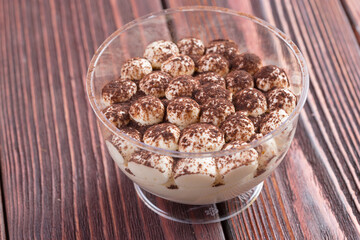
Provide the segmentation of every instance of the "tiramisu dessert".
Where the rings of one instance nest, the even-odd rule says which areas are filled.
[[[134,57],[123,63],[120,76],[116,79],[112,79],[102,88],[103,113],[107,119],[119,129],[120,134],[109,136],[105,141],[112,157],[126,175],[146,190],[154,194],[173,201],[188,204],[207,204],[219,202],[235,197],[262,182],[279,163],[290,143],[294,133],[289,126],[276,135],[270,136],[289,116],[294,110],[297,103],[297,96],[292,92],[287,74],[281,67],[273,65],[263,65],[262,59],[254,53],[242,52],[234,41],[225,39],[212,40],[206,44],[200,39],[191,37],[181,39],[176,43],[165,40],[154,41],[145,48],[143,56]],[[153,148],[151,149],[141,148],[120,136],[124,134]],[[197,157],[189,157],[189,153],[197,153]],[[187,157],[181,158],[181,153],[187,153]],[[203,157],[198,153],[211,153]],[[258,145],[253,141],[263,141]]]

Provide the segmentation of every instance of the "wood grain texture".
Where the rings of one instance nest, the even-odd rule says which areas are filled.
[[[24,2],[19,0],[12,1],[0,0],[1,34],[0,56],[1,64],[0,99],[0,123],[1,171],[7,216],[9,239],[174,239],[179,237],[187,239],[203,239],[213,236],[219,239],[224,239],[221,223],[204,226],[194,226],[175,223],[161,218],[144,206],[136,196],[132,183],[118,170],[106,151],[98,129],[95,116],[88,103],[85,88],[85,77],[88,64],[94,52],[104,39],[119,27],[135,18],[162,8],[160,1],[145,2],[139,1],[90,0],[82,1],[49,1],[33,0]]]
[[[258,239],[344,239],[360,239],[360,209],[359,205],[360,187],[360,142],[359,138],[360,124],[360,109],[359,98],[360,82],[359,78],[360,56],[359,47],[346,15],[339,1],[328,1],[325,5],[320,1],[240,1],[202,1],[185,1],[166,0],[167,7],[174,7],[190,5],[213,5],[230,8],[255,15],[271,23],[290,35],[303,52],[310,69],[311,84],[308,100],[302,113],[295,139],[283,163],[267,181],[259,198],[247,211],[223,224],[227,237],[239,239],[251,238]]]
[[[0,240],[4,240],[7,239],[6,229],[5,226],[6,222],[6,218],[4,212],[3,199],[4,197],[2,191],[1,184],[0,187]],[[1,152],[1,147],[0,150]]]
[[[290,35],[302,51],[309,65],[311,82],[309,97],[300,119],[297,134],[285,160],[267,181],[258,200],[245,212],[221,224],[193,225],[180,224],[160,218],[139,201],[131,183],[115,166],[108,154],[96,123],[96,119],[87,101],[85,90],[86,69],[94,52],[104,39],[120,26],[139,16],[162,9],[162,2],[134,0],[128,1],[106,0],[61,1],[51,0],[10,1],[0,0],[0,139],[1,187],[4,193],[7,231],[9,239],[286,239],[360,239],[360,139],[360,50],[353,29],[358,29],[359,17],[359,4],[352,0],[332,0],[324,4],[319,0],[240,1],[183,1],[164,0],[165,8],[186,5],[217,5],[251,13],[268,21]],[[0,223],[0,239],[6,238],[4,227]],[[0,222],[3,213],[0,204]]]
[[[341,0],[342,4],[351,24],[351,25],[359,43],[360,43],[360,2],[355,0]]]
[[[4,198],[3,187],[2,189],[3,183],[1,178],[0,181],[0,240],[5,240],[7,236],[6,233],[6,229],[5,227],[7,219],[6,220],[5,213]],[[4,15],[0,13],[0,33],[3,33],[4,19]],[[4,145],[0,144],[0,169],[1,173],[0,174],[2,173],[2,165],[1,160],[3,156],[2,154],[3,152],[3,146]],[[0,68],[0,82],[4,81],[3,79],[5,75],[4,70],[3,68]],[[0,34],[0,43],[4,41],[4,34]],[[0,118],[1,120],[3,117],[3,112],[0,110]],[[0,57],[0,64],[3,64],[3,57]],[[0,135],[4,135],[4,133],[0,127]],[[0,109],[1,109],[2,108],[2,104],[0,104]]]

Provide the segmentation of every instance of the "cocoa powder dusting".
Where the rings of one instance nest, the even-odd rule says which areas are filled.
[[[265,95],[260,91],[256,89],[252,88],[248,88],[242,90],[238,92],[234,95],[234,105],[237,111],[251,111],[256,108],[262,108],[266,109],[266,103],[267,103]]]
[[[231,61],[231,65],[232,69],[239,70],[243,70],[253,75],[261,69],[262,63],[261,59],[257,55],[250,53],[244,53],[237,56]]]
[[[245,71],[241,70],[234,70],[236,71],[232,71],[228,74],[227,75],[225,79],[226,79],[227,88],[233,90],[233,93],[246,88],[250,88],[254,87],[254,81],[252,75]]]
[[[144,135],[144,138],[157,139],[158,137],[162,137],[165,141],[169,141],[171,140],[176,141],[176,137],[172,131],[170,130],[173,129],[181,131],[176,127],[176,125],[169,123],[163,123],[161,124],[153,125],[152,127],[148,128]]]
[[[194,91],[194,98],[198,103],[203,104],[207,101],[212,98],[222,98],[231,101],[232,97],[232,95],[230,91],[222,87],[222,86],[210,84],[207,84]]]
[[[125,168],[125,171],[129,173],[131,175],[135,176],[131,171],[129,168]]]

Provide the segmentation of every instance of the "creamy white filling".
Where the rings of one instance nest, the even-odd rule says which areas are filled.
[[[229,172],[225,174],[223,180],[225,184],[230,184],[233,182],[242,182],[247,179],[247,176],[252,175],[254,175],[258,165],[257,162],[252,162],[251,164],[238,167],[238,168],[230,170]]]
[[[273,138],[268,140],[256,148],[257,151],[259,155],[258,159],[259,167],[260,168],[269,168],[273,163],[273,159],[276,159],[275,155],[276,156],[278,152],[278,151],[276,143]]]
[[[123,156],[121,154],[113,144],[109,141],[105,141],[110,155],[115,162],[119,167],[123,166],[125,162]]]
[[[124,161],[122,156],[116,148],[108,141],[105,141],[111,156],[123,172],[133,181],[149,192],[169,200],[185,204],[210,204],[227,200],[235,197],[251,189],[264,180],[276,166],[273,166],[259,177],[254,178],[253,175],[254,171],[253,165],[241,167],[234,171],[228,173],[229,175],[224,178],[225,185],[213,187],[214,178],[208,176],[203,174],[184,175],[182,180],[180,176],[178,179],[178,188],[172,189],[167,188],[166,185],[171,175],[171,171],[164,173],[162,173],[156,169],[132,162],[130,162],[128,167],[135,176],[126,171],[123,163]],[[278,156],[271,161],[275,163],[278,159]]]
[[[159,184],[164,184],[168,181],[170,176],[171,176],[171,170],[162,172],[157,169],[140,164],[133,162],[129,162],[128,165],[129,170],[134,174],[133,178],[137,179],[146,183]]]

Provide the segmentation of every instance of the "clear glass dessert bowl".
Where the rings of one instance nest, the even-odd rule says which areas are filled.
[[[106,39],[96,52],[91,61],[87,75],[87,89],[89,101],[98,119],[100,128],[110,154],[123,173],[133,181],[138,195],[147,206],[162,216],[177,221],[189,223],[204,223],[217,222],[231,217],[247,208],[254,201],[261,191],[263,182],[281,162],[289,148],[295,133],[300,112],[304,105],[307,96],[309,81],[308,71],[303,57],[298,48],[284,33],[262,20],[244,13],[222,8],[203,7],[184,7],[176,9],[169,9],[142,17],[123,26]],[[230,39],[237,43],[241,52],[249,52],[254,53],[262,59],[264,65],[275,65],[284,69],[288,76],[290,83],[290,90],[297,96],[297,105],[286,120],[278,127],[266,135],[239,148],[212,152],[182,152],[163,149],[148,145],[122,132],[110,121],[106,118],[102,111],[106,106],[102,99],[102,89],[109,81],[119,78],[122,64],[130,58],[142,56],[147,45],[156,40],[169,40],[175,42],[185,37],[197,37],[206,43],[213,39]],[[204,167],[213,168],[210,172],[191,172],[184,170],[183,175],[192,175],[180,178],[174,177],[174,169],[181,159],[215,163]],[[257,161],[233,168],[229,167],[230,171],[221,171],[216,163],[220,159],[230,158],[240,160],[247,152],[255,150],[258,154]],[[131,156],[139,151],[137,163],[127,161]],[[150,157],[153,163],[147,163]]]

